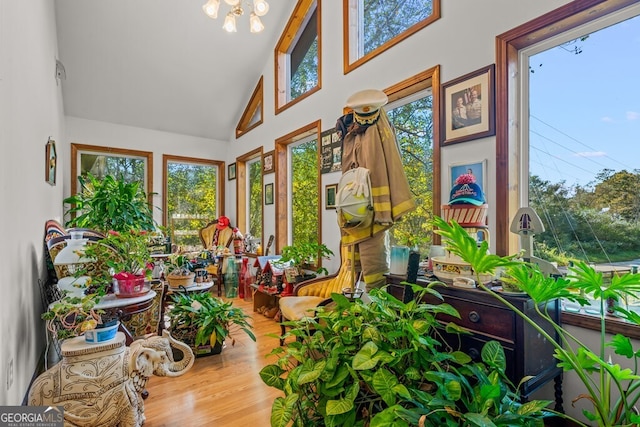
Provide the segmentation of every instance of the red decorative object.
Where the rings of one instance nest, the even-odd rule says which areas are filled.
[[[150,282],[145,282],[145,276],[141,275],[135,275],[128,273],[120,273],[114,276],[117,285],[114,291],[116,297],[125,298],[137,297],[148,293],[150,289]]]

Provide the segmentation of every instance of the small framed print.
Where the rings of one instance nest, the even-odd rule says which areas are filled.
[[[325,209],[336,209],[336,196],[338,184],[330,184],[325,187]]]
[[[487,189],[486,177],[487,161],[486,159],[479,162],[469,163],[458,163],[449,165],[449,192],[455,186],[455,182],[458,177],[463,174],[469,174],[474,176],[477,184],[481,186],[483,192]]]
[[[495,119],[494,84],[495,64],[483,68],[458,78],[442,85],[441,94],[442,103],[441,120],[441,145],[447,145],[471,140],[495,134]]]
[[[236,178],[236,163],[233,163],[228,166],[228,180],[235,180]]]
[[[269,184],[265,184],[264,193],[265,205],[272,205],[274,202],[274,184],[272,183],[267,183]]]
[[[55,186],[56,184],[57,160],[57,154],[54,140],[50,139],[46,142],[45,165],[45,179],[48,184]]]
[[[269,152],[264,154],[263,153],[262,160],[263,174],[267,174],[275,172],[275,161],[274,157],[275,155],[275,151],[273,150]]]

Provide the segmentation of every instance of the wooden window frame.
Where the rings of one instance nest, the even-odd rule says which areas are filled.
[[[291,15],[287,24],[275,48],[274,52],[275,100],[275,115],[296,104],[321,89],[322,73],[322,51],[321,0],[299,0]],[[288,93],[289,80],[288,69],[288,58],[290,53],[297,42],[301,32],[308,21],[309,16],[312,12],[315,6],[316,12],[318,48],[318,81],[316,86],[292,100],[287,101]]]
[[[236,139],[263,123],[264,114],[263,107],[263,76],[261,76],[239,121],[236,127],[235,136],[236,134]],[[259,111],[259,119],[253,123],[250,122]]]
[[[262,158],[263,151],[263,147],[259,147],[236,158],[236,210],[237,216],[236,221],[240,229],[244,231],[249,231],[249,226],[248,215],[249,211],[248,196],[247,189],[248,181],[247,164],[252,160],[258,158]],[[262,241],[262,247],[266,247],[264,237],[264,214],[262,216],[262,235],[260,236]],[[261,174],[261,188],[263,188],[264,182],[263,174]],[[264,205],[262,203],[262,209],[264,213]]]
[[[318,217],[320,221],[318,225],[318,242],[322,242],[322,207],[321,198],[322,190],[321,186],[320,159],[321,121],[317,120],[289,133],[279,138],[275,142],[275,164],[276,164],[274,196],[276,214],[275,241],[276,244],[275,253],[280,253],[283,247],[289,245],[289,200],[291,199],[288,188],[289,171],[288,162],[288,146],[310,136],[315,135],[318,145],[317,189],[319,198],[318,205]]]
[[[390,39],[370,52],[352,62],[349,54],[352,42],[351,38],[352,32],[352,22],[357,22],[357,17],[353,18],[350,13],[352,9],[351,5],[358,2],[360,0],[343,0],[343,66],[345,75],[379,55],[419,31],[431,24],[439,19],[441,15],[440,0],[432,0],[433,13],[425,19],[415,24],[396,36]],[[356,43],[360,41],[356,40]]]

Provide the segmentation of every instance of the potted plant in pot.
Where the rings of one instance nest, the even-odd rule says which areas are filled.
[[[172,295],[172,304],[169,309],[168,314],[170,321],[170,331],[173,337],[190,345],[194,349],[194,354],[199,355],[217,354],[221,352],[223,343],[227,338],[231,338],[232,345],[236,344],[232,334],[232,328],[238,328],[245,332],[252,340],[256,340],[255,336],[251,330],[253,326],[248,322],[250,317],[241,309],[233,306],[232,302],[215,297],[208,292],[200,293],[178,292]]]
[[[194,266],[187,256],[183,254],[171,254],[165,264],[166,278],[171,288],[178,288],[182,286],[186,288],[192,285],[195,277]]]
[[[64,224],[68,227],[88,228],[104,232],[111,230],[119,232],[128,231],[132,229],[137,230],[156,231],[156,225],[147,197],[139,182],[128,183],[121,179],[108,175],[103,179],[99,180],[89,173],[85,176],[78,177],[81,185],[81,191],[77,194],[62,200],[71,207],[64,214],[72,217]]]
[[[428,304],[420,301],[427,293],[440,297],[432,285],[426,288],[414,284],[416,292],[415,300],[404,303],[382,289],[373,289],[370,293],[371,303],[365,303],[360,299],[351,300],[340,294],[332,294],[332,308],[320,308],[316,317],[286,323],[291,328],[284,337],[294,336],[298,339],[276,348],[270,354],[278,359],[261,370],[260,375],[265,383],[282,391],[285,397],[277,397],[272,406],[271,427],[300,426],[434,426],[438,425],[449,426],[531,426],[542,425],[541,417],[549,415],[541,409],[549,403],[536,401],[520,404],[517,389],[507,380],[505,354],[497,341],[489,341],[482,350],[482,363],[474,363],[469,355],[444,347],[439,334],[443,327],[434,317],[440,313],[458,317],[457,311],[448,304]],[[463,332],[451,323],[446,326],[448,332]]]
[[[446,238],[446,248],[469,263],[477,274],[492,273],[499,267],[504,269],[500,280],[529,295],[540,318],[552,325],[559,337],[558,343],[548,335],[542,325],[526,316],[504,298],[478,280],[479,287],[490,293],[531,325],[539,333],[555,346],[555,357],[564,371],[574,373],[585,389],[574,401],[585,399],[593,409],[583,411],[584,417],[596,426],[634,426],[640,424],[640,418],[636,407],[640,398],[640,349],[634,349],[630,338],[622,334],[616,334],[609,338],[606,332],[607,301],[623,301],[630,297],[637,298],[640,293],[640,274],[628,273],[612,277],[610,284],[605,284],[603,275],[593,267],[581,262],[570,268],[568,277],[553,278],[545,276],[536,265],[516,260],[513,256],[502,257],[488,253],[488,244],[484,241],[479,247],[463,228],[454,221],[448,223],[437,217],[434,224],[438,229],[437,233]],[[545,310],[546,304],[560,298],[583,307],[590,304],[584,295],[591,295],[599,304],[599,346],[594,347],[584,342],[554,320]],[[616,315],[632,324],[640,325],[640,315],[617,304],[613,309]],[[607,352],[609,348],[617,355],[628,359],[629,369],[613,362]],[[588,426],[584,422],[563,414],[558,414],[581,426]]]
[[[51,304],[48,310],[40,316],[46,321],[48,329],[55,334],[58,339],[61,340],[81,335],[90,330],[112,326],[117,323],[117,319],[113,318],[106,318],[104,310],[97,310],[94,308],[100,298],[94,294],[90,294],[81,298],[65,295],[59,300]]]
[[[281,258],[273,263],[280,268],[288,266],[296,268],[298,272],[297,282],[316,277],[316,274],[328,274],[328,270],[320,266],[318,260],[323,258],[327,259],[334,254],[326,245],[313,242],[301,242],[282,247]],[[305,270],[311,269],[315,268],[314,273],[305,274]]]

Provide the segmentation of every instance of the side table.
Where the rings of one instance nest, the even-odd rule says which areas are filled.
[[[95,305],[95,309],[101,309],[110,314],[114,314],[120,321],[120,325],[119,330],[125,334],[126,345],[130,345],[134,341],[134,337],[125,325],[123,321],[127,320],[134,314],[148,310],[151,306],[156,293],[154,290],[150,290],[149,292],[141,296],[130,298],[118,298],[113,294],[109,294],[101,298],[100,302]]]

